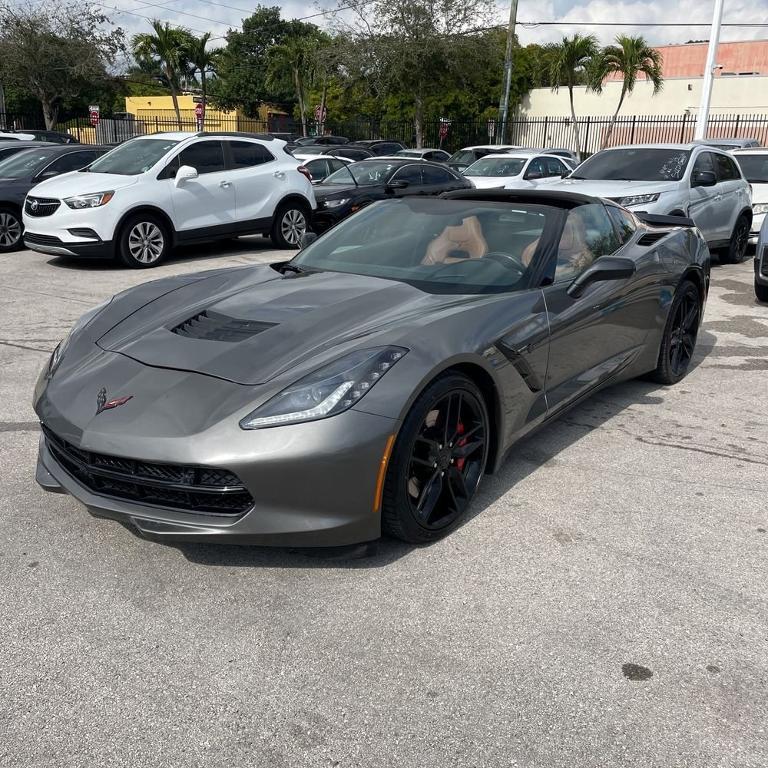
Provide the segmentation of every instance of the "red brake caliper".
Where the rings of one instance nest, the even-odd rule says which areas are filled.
[[[463,471],[466,460],[465,458],[456,459],[455,466],[459,471]],[[458,435],[464,434],[465,428],[462,422],[460,420],[457,426],[457,431]],[[467,442],[466,438],[461,438],[457,441],[456,445],[460,447],[464,446]]]

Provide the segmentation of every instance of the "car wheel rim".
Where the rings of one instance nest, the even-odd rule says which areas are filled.
[[[151,222],[140,222],[131,229],[128,238],[128,248],[131,255],[137,261],[144,264],[149,264],[158,260],[162,254],[164,246],[164,235],[158,226]]]
[[[281,232],[284,239],[291,245],[299,245],[302,236],[306,231],[306,219],[302,211],[295,209],[289,209],[283,216],[281,223]]]
[[[698,297],[687,291],[682,300],[678,305],[672,329],[669,353],[670,368],[675,376],[680,376],[686,372],[694,353],[698,328],[700,311]]]
[[[740,220],[734,239],[735,255],[737,260],[741,260],[746,252],[748,237],[749,226],[744,218]]]
[[[7,247],[15,245],[20,241],[22,229],[21,224],[17,218],[11,214],[7,213],[0,213],[0,246]]]
[[[487,427],[484,411],[474,394],[462,390],[453,392],[440,399],[429,409],[413,443],[407,470],[407,494],[412,514],[420,525],[427,529],[436,530],[448,526],[466,510],[473,496],[484,470],[487,453]]]

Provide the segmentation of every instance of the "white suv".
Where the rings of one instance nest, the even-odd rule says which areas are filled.
[[[32,189],[24,204],[25,245],[35,250],[58,255],[106,257],[118,256],[127,267],[144,268],[157,266],[173,246],[256,233],[269,234],[277,248],[297,248],[316,204],[311,183],[280,140],[248,134],[179,132],[143,136],[123,143],[84,169],[43,182]]]
[[[610,199],[631,210],[664,215],[680,215],[692,218],[711,249],[721,249],[720,262],[737,263],[745,260],[753,215],[750,186],[731,154],[713,147],[693,143],[680,145],[640,145],[617,147],[598,152],[583,162],[567,179],[547,189],[561,188],[566,190]]]

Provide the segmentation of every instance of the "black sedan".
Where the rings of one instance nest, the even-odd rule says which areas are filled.
[[[26,195],[36,184],[64,173],[78,170],[88,165],[99,156],[109,150],[105,147],[70,145],[42,144],[37,146],[25,148],[0,162],[0,253],[12,251],[21,247],[23,234],[22,209]]]
[[[440,164],[401,158],[373,159],[361,161],[336,171],[314,188],[318,206],[313,218],[313,229],[317,232],[324,231],[344,218],[374,201],[409,196],[439,195],[445,192],[472,188],[471,181]]]
[[[405,145],[398,141],[394,140],[361,140],[353,142],[353,146],[365,148],[370,151],[376,156],[384,156],[393,155],[405,149]]]

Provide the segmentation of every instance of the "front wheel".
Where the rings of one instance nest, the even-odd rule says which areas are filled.
[[[281,205],[277,210],[274,217],[270,235],[275,247],[281,249],[299,249],[302,236],[307,232],[309,215],[307,207],[297,202],[289,202]]]
[[[23,226],[20,214],[12,208],[4,207],[0,207],[0,253],[10,252],[19,249],[22,244]]]
[[[482,394],[472,380],[460,373],[444,375],[435,380],[416,401],[405,420],[398,436],[386,476],[382,506],[382,528],[384,532],[411,543],[426,543],[440,538],[457,526],[467,510],[485,471],[490,439],[488,413]]]
[[[166,227],[160,219],[149,214],[139,214],[127,220],[120,231],[117,245],[118,255],[123,264],[131,268],[142,269],[154,267],[160,264],[166,256],[170,246],[169,237]]]
[[[701,299],[699,290],[693,282],[686,280],[680,285],[671,305],[660,348],[657,368],[649,375],[652,380],[665,385],[677,384],[687,373],[694,353],[701,316]]]
[[[748,217],[742,214],[735,224],[728,248],[721,253],[720,258],[721,263],[728,264],[739,264],[746,258],[748,242],[750,231],[750,221]]]

